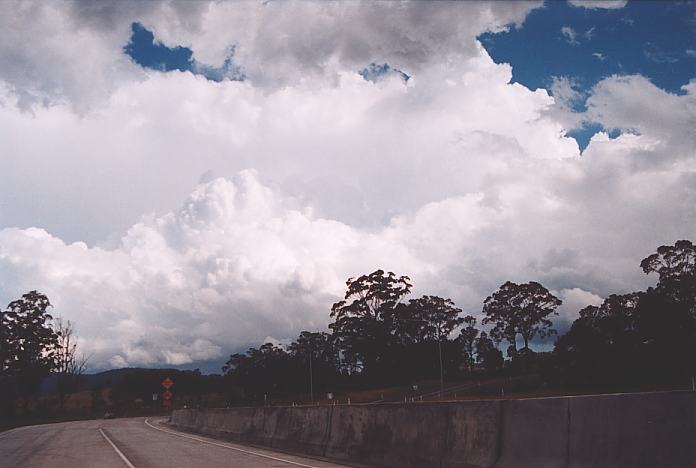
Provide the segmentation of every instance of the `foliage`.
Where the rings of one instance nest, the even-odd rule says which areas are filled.
[[[460,315],[462,310],[457,308],[452,300],[435,296],[425,295],[416,299],[412,299],[406,304],[399,304],[395,311],[394,327],[391,333],[391,344],[388,357],[388,371],[382,374],[383,380],[387,379],[394,383],[410,381],[421,378],[439,378],[440,366],[445,375],[458,371],[461,361],[461,354],[454,343],[449,340],[450,334],[464,322]]]
[[[52,317],[47,311],[51,304],[46,296],[36,291],[30,291],[8,305],[5,311],[0,310],[0,415],[8,415],[13,413],[16,398],[34,394],[42,380],[56,367],[56,354],[59,346],[58,335],[51,327]]]
[[[340,361],[340,356],[335,344],[334,336],[324,332],[313,332],[303,331],[293,343],[288,347],[288,351],[299,376],[307,376],[311,383],[311,388],[315,390],[327,390],[339,375]],[[299,377],[300,382],[307,381]]]
[[[256,400],[262,400],[269,395],[277,396],[279,393],[283,393],[284,387],[294,380],[293,370],[290,364],[290,357],[284,349],[271,343],[266,343],[258,348],[251,348],[244,354],[233,354],[223,368],[223,372],[230,374],[243,385],[249,397]]]
[[[504,362],[502,354],[493,341],[486,332],[481,332],[480,336],[476,339],[474,347],[475,347],[477,358],[477,362],[481,364],[487,371],[495,371],[501,368]]]
[[[17,300],[11,302],[3,312],[0,327],[2,331],[2,362],[0,362],[0,374],[13,380],[22,393],[31,392],[49,372],[55,369],[57,364],[56,360],[59,347],[59,336],[51,326],[52,316],[46,311],[51,305],[47,296],[36,291],[30,291]]]
[[[491,336],[498,341],[507,340],[513,349],[513,355],[516,350],[516,338],[518,334],[522,336],[525,349],[529,349],[529,342],[536,336],[543,338],[556,333],[552,326],[549,316],[558,314],[555,310],[562,302],[538,282],[531,282],[524,284],[518,284],[508,281],[499,288],[493,295],[488,297],[484,302],[483,312],[486,316],[483,320],[483,325],[491,323],[495,325],[491,332]]]
[[[386,357],[389,353],[389,348],[393,343],[393,332],[395,324],[395,310],[400,302],[410,291],[412,286],[407,276],[398,277],[392,272],[385,273],[382,269],[356,278],[349,278],[346,283],[347,289],[343,300],[333,304],[330,315],[335,321],[328,326],[332,331],[344,360],[343,363],[348,371],[379,374],[388,368],[388,361]]]
[[[464,319],[460,317],[461,309],[457,308],[452,300],[434,296],[425,295],[419,298],[409,300],[408,304],[397,308],[395,320],[395,334],[402,343],[411,343],[434,342],[445,339],[451,334],[454,329],[462,324]]]
[[[555,334],[552,320],[561,301],[540,284],[507,282],[483,302],[485,332],[478,329],[476,317],[463,315],[451,299],[427,295],[404,302],[412,287],[410,278],[381,270],[348,280],[344,299],[332,305],[330,333],[303,331],[287,348],[269,343],[232,355],[223,368],[224,376],[203,376],[194,370],[176,374],[177,395],[187,395],[188,401],[201,403],[204,391],[225,391],[228,404],[243,400],[259,402],[282,397],[307,395],[310,387],[317,392],[336,391],[351,386],[369,387],[439,378],[440,364],[447,378],[464,377],[482,373],[528,374],[542,370],[546,379],[558,384],[607,386],[684,382],[696,373],[696,249],[691,242],[681,240],[670,246],[662,246],[639,264],[645,273],[658,273],[658,285],[644,291],[608,296],[600,305],[584,307],[566,334],[557,339],[553,353],[534,353],[530,347],[534,340]],[[0,313],[0,390],[4,392],[2,402],[8,404],[8,395],[28,394],[49,371],[78,377],[84,368],[85,358],[78,358],[72,323],[52,320],[47,297],[32,290]],[[134,397],[142,401],[161,390],[160,380],[176,371],[155,371],[137,374],[114,386],[113,400],[122,407]],[[505,361],[498,344],[508,341],[511,360]],[[525,346],[518,352],[515,340],[521,335]]]
[[[636,331],[636,313],[641,293],[622,295],[611,295],[599,306],[589,306],[581,310],[579,318],[573,323],[569,331],[557,340],[555,351],[566,369],[573,369],[573,374],[586,378],[590,376],[599,377],[604,381],[621,376],[615,372],[628,372],[628,368],[618,369],[620,363],[634,357],[640,338]]]
[[[696,299],[696,247],[689,240],[679,240],[672,246],[659,246],[657,251],[641,261],[640,266],[646,274],[656,272],[659,276],[657,287],[659,293],[678,302],[684,302],[693,309]]]
[[[677,241],[674,246],[660,246],[655,253],[642,260],[640,266],[646,274],[654,272],[659,274],[659,281],[656,287],[643,292],[608,296],[600,306],[589,306],[580,311],[580,316],[572,325],[568,333],[558,339],[554,352],[554,372],[565,381],[574,385],[587,384],[624,384],[684,382],[696,373],[696,318],[694,314],[694,291],[696,251],[691,241]]]
[[[337,362],[338,356],[333,337],[329,334],[324,332],[314,332],[302,331],[296,340],[290,344],[289,349],[290,355],[304,361],[310,359],[316,363],[323,363],[328,366],[332,366]]]
[[[455,339],[461,352],[463,357],[464,363],[471,372],[475,363],[476,349],[476,345],[479,331],[475,326],[477,321],[474,317],[469,315],[463,318],[462,321],[463,326],[458,337]]]

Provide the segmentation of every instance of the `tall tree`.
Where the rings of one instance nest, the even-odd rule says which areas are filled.
[[[51,304],[46,296],[36,291],[30,291],[17,300],[10,303],[2,314],[3,345],[0,373],[7,377],[12,378],[21,394],[33,391],[44,377],[56,367],[56,356],[60,347],[58,334],[54,331],[51,325],[52,317],[47,311]]]
[[[302,331],[296,340],[289,345],[288,350],[291,355],[303,359],[310,357],[316,362],[322,362],[332,366],[336,361],[336,351],[331,334],[323,332],[316,332]]]
[[[236,380],[245,390],[247,396],[261,401],[265,395],[269,398],[287,394],[296,382],[295,370],[291,364],[288,353],[282,348],[271,343],[266,343],[258,348],[251,348],[244,354],[233,354],[223,367],[223,372]]]
[[[637,292],[623,295],[612,295],[606,298],[600,306],[586,306],[579,313],[579,318],[574,321],[569,331],[558,339],[555,345],[554,354],[559,363],[560,371],[571,381],[587,383],[615,381],[623,379],[632,373],[631,369],[640,358],[641,337],[638,333],[637,321],[639,316],[638,309],[644,293]]]
[[[556,309],[562,302],[539,283],[533,282],[518,284],[508,281],[484,301],[483,313],[486,317],[482,320],[483,324],[494,324],[491,334],[497,341],[506,340],[510,343],[513,353],[516,353],[516,335],[522,335],[525,350],[529,350],[529,343],[534,337],[538,336],[542,338],[556,333],[552,326],[551,315],[557,315]]]
[[[674,300],[688,304],[693,309],[696,304],[696,247],[690,240],[679,240],[673,245],[665,245],[658,247],[656,252],[642,260],[640,266],[646,274],[655,273],[659,274],[659,281],[657,287],[658,292]]]
[[[296,360],[300,374],[304,371],[308,371],[309,375],[310,392],[313,400],[314,391],[326,388],[330,380],[336,376],[338,367],[338,355],[332,335],[324,332],[314,332],[302,331],[296,340],[290,344],[288,349],[290,356]]]
[[[479,334],[479,330],[475,327],[477,319],[470,315],[463,318],[462,321],[463,326],[458,337],[455,339],[464,357],[464,362],[467,366],[470,372],[472,372],[475,361],[475,348],[476,340]]]
[[[637,328],[638,306],[644,293],[638,292],[622,295],[612,295],[606,298],[600,306],[588,306],[579,311],[579,318],[574,321],[569,331],[557,341],[555,349],[579,353],[591,354],[599,360],[603,354],[611,353],[611,349],[624,348],[629,345],[634,345],[640,341]]]
[[[344,360],[349,366],[369,372],[379,373],[379,368],[383,366],[385,356],[389,347],[393,342],[392,332],[394,325],[396,307],[410,291],[412,286],[408,276],[397,276],[392,272],[385,273],[382,269],[356,278],[349,278],[346,283],[347,289],[343,300],[333,304],[330,315],[335,321],[329,325],[340,347]]]
[[[494,371],[499,369],[503,364],[503,356],[500,350],[496,346],[493,340],[488,335],[486,332],[481,332],[479,337],[476,340],[474,345],[475,349],[477,362],[481,364],[487,371]]]
[[[395,334],[407,337],[407,341],[417,342],[446,340],[453,330],[463,323],[464,319],[460,317],[461,309],[457,308],[452,300],[434,296],[425,295],[419,298],[409,300],[408,304],[403,307],[399,307],[395,320]]]
[[[449,344],[448,338],[452,331],[464,321],[460,316],[461,310],[457,308],[452,300],[439,297],[426,295],[419,298],[410,300],[408,304],[397,309],[393,333],[397,342],[417,352],[419,347],[409,346],[415,344],[432,343],[437,353],[438,366],[441,385],[441,392],[444,385],[445,361],[452,361],[454,357],[446,352],[443,360],[443,343]],[[407,348],[396,352],[393,360],[395,365],[399,364],[398,355],[403,355]],[[414,356],[409,360],[413,365],[419,363],[424,355]],[[406,352],[406,356],[412,353]]]

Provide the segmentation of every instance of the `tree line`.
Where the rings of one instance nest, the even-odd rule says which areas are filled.
[[[211,391],[223,389],[236,401],[260,401],[271,398],[439,379],[456,380],[476,375],[507,375],[537,373],[547,385],[567,388],[658,385],[689,381],[696,373],[696,247],[686,239],[661,247],[639,263],[645,274],[657,274],[658,284],[643,291],[608,296],[600,305],[584,307],[567,332],[557,339],[552,353],[540,353],[531,349],[535,340],[556,335],[553,320],[561,301],[540,283],[505,283],[483,301],[480,323],[473,315],[464,314],[451,299],[430,295],[407,299],[413,287],[410,278],[381,270],[347,280],[345,297],[331,306],[328,331],[304,331],[287,347],[269,343],[230,356],[219,379],[204,379],[193,372],[190,384],[204,380]],[[88,358],[78,355],[72,323],[52,318],[49,299],[40,292],[30,291],[0,311],[0,415],[13,413],[15,402],[35,394],[42,380],[51,373],[56,374],[60,401],[76,388]],[[141,400],[156,388],[157,375],[137,393]],[[124,395],[136,387],[134,376],[121,390]]]
[[[640,267],[647,274],[658,274],[657,285],[646,290],[607,297],[600,306],[589,306],[581,310],[569,331],[556,342],[550,374],[571,385],[586,385],[598,382],[610,384],[653,384],[682,382],[696,375],[696,248],[689,240],[681,240],[672,245],[658,247],[656,252],[641,261]]]
[[[277,396],[334,390],[344,388],[397,384],[437,378],[441,371],[451,380],[465,377],[473,372],[519,374],[535,372],[540,374],[546,384],[567,387],[682,383],[696,373],[696,249],[689,240],[681,240],[672,245],[658,247],[656,252],[641,261],[640,266],[646,274],[657,273],[659,282],[648,290],[607,297],[601,305],[585,307],[566,333],[557,339],[551,353],[535,353],[530,345],[536,340],[557,335],[552,322],[562,301],[538,282],[519,283],[507,282],[483,301],[480,326],[475,317],[464,314],[451,299],[428,295],[406,301],[412,287],[410,278],[381,270],[347,280],[345,297],[331,307],[329,332],[301,332],[297,339],[286,347],[267,343],[243,353],[232,354],[222,371],[243,388],[248,399],[259,400],[269,395]]]

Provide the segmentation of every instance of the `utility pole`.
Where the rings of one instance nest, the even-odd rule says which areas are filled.
[[[438,352],[439,356],[440,374],[440,399],[442,399],[444,391],[444,386],[443,365],[442,358],[441,339],[441,335],[440,326],[439,323],[437,327],[438,329]]]
[[[442,350],[441,343],[442,345],[441,334],[441,323],[435,323],[429,320],[415,319],[402,319],[406,321],[426,323],[431,325],[435,324],[437,330],[438,350],[439,363],[440,377],[440,398],[441,400],[444,392],[444,376],[442,356]]]
[[[312,345],[310,340],[309,348],[309,352],[308,356],[309,362],[310,386],[310,394],[311,402],[314,403],[313,383],[313,379],[312,358]]]

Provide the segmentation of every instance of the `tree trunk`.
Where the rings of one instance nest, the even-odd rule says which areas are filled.
[[[528,345],[529,339],[528,335],[523,335],[523,336],[525,344],[524,361],[524,369],[527,373],[528,372],[530,368],[530,364],[529,360],[530,356],[529,349]]]

